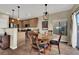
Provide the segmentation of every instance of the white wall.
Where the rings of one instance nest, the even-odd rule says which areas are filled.
[[[12,49],[16,49],[17,47],[17,42],[18,36],[17,38],[18,33],[17,28],[6,28],[5,31],[5,33],[6,31],[9,36],[10,34],[10,48]]]
[[[9,26],[9,15],[4,14],[0,13],[0,35],[4,35],[4,29],[2,28],[8,28]]]
[[[0,14],[0,28],[8,28],[9,26],[9,15],[4,14]]]
[[[53,30],[53,24],[54,26],[55,22],[62,21],[69,21],[70,20],[70,11],[63,11],[61,12],[49,15],[48,24],[48,30],[52,30]],[[48,31],[46,30],[42,30],[42,25],[43,17],[39,17],[38,20],[39,18],[38,23],[38,27],[41,33],[45,33],[43,32]],[[68,36],[69,36],[69,28],[70,30],[69,26],[69,22],[68,23],[68,30],[67,28],[68,32],[68,35],[66,36],[62,36],[62,41],[68,42],[70,40]],[[53,34],[53,38],[57,36]]]

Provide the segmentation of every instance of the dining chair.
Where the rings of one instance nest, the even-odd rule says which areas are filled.
[[[42,39],[38,39],[38,34],[37,34],[33,32],[32,31],[32,36],[30,38],[32,41],[31,50],[32,52],[32,48],[34,48],[38,50],[38,54],[40,55],[42,51],[41,51],[43,47],[43,51],[44,49],[44,45],[39,43],[41,40]],[[45,54],[45,51],[44,52]]]
[[[60,44],[59,46],[61,38],[61,34],[59,34],[59,36],[58,41],[54,40],[50,40],[50,44],[53,45],[57,45],[58,47],[59,55],[60,53]]]
[[[47,44],[40,44],[41,40],[42,39],[38,39],[38,34],[31,31],[31,32],[28,33],[28,37],[31,42],[31,48],[30,53],[31,53],[33,48],[37,50],[38,50],[38,54],[40,55],[42,51],[41,52],[42,48],[44,51],[43,51],[45,55],[45,51],[48,46],[49,46],[48,42]],[[46,47],[46,48],[45,48],[45,47]]]
[[[32,50],[31,52],[32,48],[32,37],[31,39],[32,35],[31,32],[33,31],[31,29],[27,29],[25,33],[25,41],[26,51],[27,49],[30,54],[31,54]]]
[[[35,33],[31,31],[30,35],[29,33],[28,36],[31,42],[31,48],[30,53],[31,53],[33,48],[38,50],[39,53],[37,54],[41,54],[40,53],[39,47],[37,43],[38,34]]]

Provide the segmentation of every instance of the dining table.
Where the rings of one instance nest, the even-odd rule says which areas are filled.
[[[31,34],[34,36],[36,36],[36,39],[32,41],[35,42],[36,42],[37,48],[39,47],[39,51],[44,53],[45,55],[48,49],[49,51],[51,48],[50,44],[51,36],[53,36],[48,33],[46,33],[42,34],[44,33],[40,33],[32,31],[31,30]],[[33,46],[35,47],[34,44]]]
[[[45,53],[43,54],[46,54],[46,51],[51,49],[50,44],[50,40],[51,36],[48,34],[38,34],[38,45],[39,45],[41,49],[39,50]],[[42,46],[44,48],[41,48]],[[49,49],[49,47],[50,47],[50,48]]]

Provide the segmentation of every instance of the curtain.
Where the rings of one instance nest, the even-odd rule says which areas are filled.
[[[71,35],[72,35],[71,39],[72,47],[75,48],[76,48],[77,44],[77,30],[76,17],[76,11],[72,16],[72,31]]]

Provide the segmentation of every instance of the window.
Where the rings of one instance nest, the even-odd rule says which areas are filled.
[[[77,21],[77,25],[79,25],[79,13],[77,13],[76,16],[77,20],[75,21]]]
[[[67,35],[67,22],[65,21],[59,21],[61,22],[56,22],[53,27],[53,33],[55,34],[59,34],[60,32],[64,35]]]

